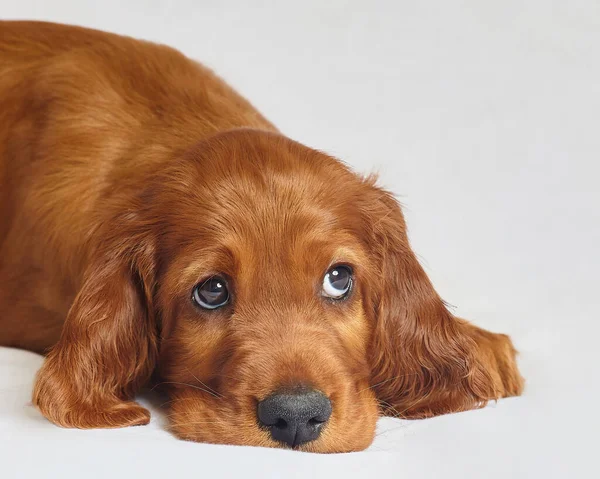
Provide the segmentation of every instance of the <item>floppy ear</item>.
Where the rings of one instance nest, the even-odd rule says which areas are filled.
[[[157,353],[157,336],[152,309],[152,288],[154,277],[150,246],[139,243],[133,248],[119,249],[117,245],[109,241],[112,246],[98,252],[85,273],[82,286],[67,316],[59,342],[51,349],[37,377],[32,400],[45,416],[53,422],[64,427],[89,428],[121,427],[149,423],[150,413],[131,400],[134,394],[148,379],[153,370]]]
[[[372,384],[385,412],[402,417],[424,417],[483,406],[489,400],[510,395],[519,395],[522,389],[522,379],[515,364],[515,351],[508,336],[487,332],[453,316],[437,294],[409,245],[404,218],[398,204],[391,194],[374,186],[369,179],[370,192],[367,205],[369,247],[375,256],[379,274],[372,297],[376,321],[373,335]]]

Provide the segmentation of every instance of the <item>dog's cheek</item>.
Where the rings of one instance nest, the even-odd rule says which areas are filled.
[[[204,443],[246,445],[273,447],[278,445],[270,439],[267,432],[258,427],[256,417],[256,404],[252,404],[247,385],[244,381],[232,381],[233,374],[238,369],[231,369],[233,345],[229,343],[231,336],[225,328],[216,321],[210,322],[202,322],[195,319],[180,319],[169,339],[165,342],[161,357],[161,374],[162,380],[169,394],[169,428],[173,434],[182,439]]]
[[[355,418],[354,422],[350,419],[354,426],[354,434],[356,450],[363,450],[370,446],[374,438],[375,434],[376,424],[379,417],[379,407],[377,399],[371,389],[367,388],[360,391],[360,400],[356,403],[354,412],[350,417]]]
[[[348,369],[353,377],[351,379],[357,382],[368,379],[370,372],[367,352],[371,331],[368,320],[364,312],[363,305],[361,300],[357,300],[349,309],[342,314],[331,318],[330,322],[333,326],[340,344],[343,357],[337,359]]]
[[[200,381],[210,381],[218,370],[222,355],[226,353],[227,333],[225,328],[197,320],[191,320],[187,318],[179,321],[175,329],[169,338],[163,341],[159,363],[161,377],[167,381],[189,382],[198,386]]]
[[[246,406],[241,413],[228,402],[226,398],[208,396],[193,390],[182,390],[174,394],[170,402],[169,415],[170,422],[169,427],[172,433],[181,439],[205,443],[239,445],[271,447],[278,447],[278,444],[271,440],[267,431],[260,429],[257,425],[254,409]]]
[[[378,417],[378,403],[368,383],[362,383],[357,390],[355,384],[349,385],[348,389],[342,394],[337,394],[334,406],[334,416],[322,435],[322,443],[315,444],[318,452],[344,452],[359,451],[368,447],[372,442]]]
[[[372,332],[370,323],[365,311],[362,298],[357,298],[347,314],[334,323],[344,351],[343,363],[346,367],[349,375],[345,380],[345,394],[339,395],[340,399],[338,406],[337,422],[331,432],[331,441],[324,445],[325,452],[346,452],[363,450],[372,443],[379,414],[378,402],[370,385],[371,372],[368,354],[368,348]],[[323,435],[326,440],[328,435]]]

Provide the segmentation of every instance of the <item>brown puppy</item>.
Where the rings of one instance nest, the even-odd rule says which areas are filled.
[[[76,27],[30,22],[0,22],[0,344],[49,353],[35,383],[34,402],[46,417],[60,426],[90,428],[147,424],[150,413],[132,400],[154,371],[170,395],[172,430],[182,438],[206,442],[291,447],[320,452],[361,450],[371,443],[378,414],[417,418],[480,407],[492,399],[521,393],[522,384],[509,337],[484,331],[450,314],[430,283],[409,246],[403,215],[393,196],[330,157],[285,138],[248,103],[209,70],[168,47]]]

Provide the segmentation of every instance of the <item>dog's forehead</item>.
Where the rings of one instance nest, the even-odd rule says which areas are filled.
[[[351,221],[356,220],[352,215],[348,217],[341,215],[332,207],[315,203],[308,197],[294,198],[292,194],[282,195],[275,194],[258,198],[250,195],[232,208],[228,207],[214,210],[203,218],[203,233],[199,239],[198,247],[208,243],[211,249],[216,246],[221,252],[225,252],[247,272],[252,274],[260,269],[269,269],[273,275],[278,271],[293,267],[298,271],[305,269],[310,272],[315,264],[323,266],[334,259],[341,261],[349,261],[349,252],[360,250],[360,245]]]
[[[195,167],[192,180],[197,186],[180,192],[170,210],[176,211],[178,235],[173,244],[177,247],[185,242],[189,245],[184,256],[193,263],[192,271],[221,271],[248,278],[264,273],[273,278],[287,276],[292,269],[300,276],[313,276],[333,261],[351,261],[363,253],[357,232],[362,229],[361,212],[358,200],[365,191],[364,182],[340,162],[324,154],[297,144],[278,135],[243,132],[203,144],[190,161]]]
[[[309,180],[317,187],[320,180],[334,189],[338,181],[360,184],[360,179],[344,163],[322,152],[296,142],[277,133],[247,129],[237,129],[215,135],[197,144],[186,153],[185,158],[197,167],[197,172],[208,181],[219,180],[244,181],[266,189],[277,185],[273,180],[284,178],[288,181],[295,179],[299,186],[306,188],[306,184],[302,185],[303,180]]]
[[[177,186],[182,183],[182,177],[196,185],[192,188],[188,188],[175,198],[179,218],[183,215],[191,215],[199,227],[222,232],[229,229],[250,238],[254,232],[260,238],[267,238],[272,235],[296,235],[305,231],[344,228],[344,222],[357,215],[357,201],[365,190],[364,181],[341,162],[325,154],[292,141],[278,134],[251,130],[236,130],[212,138],[198,145],[187,154],[188,173],[180,174],[173,183]]]

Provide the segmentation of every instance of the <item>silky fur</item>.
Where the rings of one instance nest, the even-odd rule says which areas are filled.
[[[49,420],[63,427],[92,428],[122,427],[149,423],[149,412],[134,401],[134,394],[147,384],[157,384],[168,392],[171,428],[180,438],[215,443],[279,446],[256,421],[257,402],[277,389],[306,385],[320,390],[331,399],[334,411],[320,438],[299,448],[310,452],[360,451],[371,443],[378,414],[417,418],[480,407],[490,400],[521,393],[523,382],[515,364],[515,351],[508,336],[486,332],[449,313],[410,248],[401,209],[391,194],[377,187],[373,179],[359,177],[337,160],[285,138],[246,101],[209,70],[168,47],[83,28],[33,22],[0,22],[0,343],[48,354],[35,382],[33,402]],[[191,303],[192,287],[216,272],[227,276],[233,300],[226,307],[208,313]],[[351,266],[355,275],[353,290],[347,300],[334,302],[320,297],[321,280],[329,267],[337,262]]]

